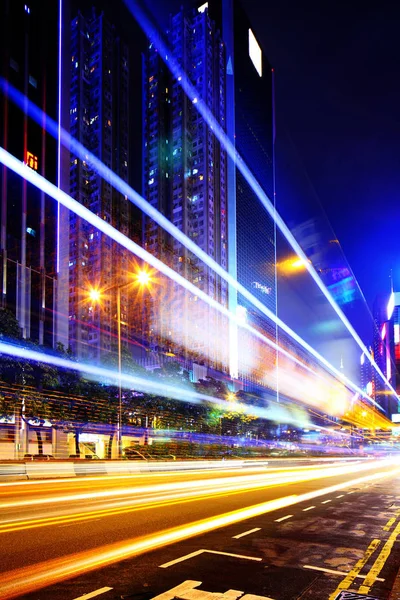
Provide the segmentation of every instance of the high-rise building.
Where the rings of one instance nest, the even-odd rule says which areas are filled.
[[[86,16],[79,13],[72,21],[70,52],[70,134],[125,181],[129,181],[129,111],[130,107],[129,88],[129,54],[127,45],[122,41],[113,25],[108,22],[103,13],[98,14],[94,9]],[[126,282],[130,267],[128,256],[117,244],[79,217],[71,213],[68,232],[69,246],[69,344],[78,357],[98,360],[112,349],[116,333],[116,288]],[[128,199],[113,188],[111,182],[100,177],[90,163],[71,154],[70,167],[70,193],[72,197],[124,234],[130,235],[131,218],[131,205]],[[121,287],[121,332],[123,343],[128,339],[131,322],[128,318],[129,300],[127,289]],[[90,301],[88,294],[92,288],[104,290],[103,297],[98,305]]]
[[[144,72],[144,144],[145,164],[144,194],[147,200],[221,266],[227,270],[227,213],[226,154],[212,132],[196,109],[197,98],[189,100],[178,82],[172,78],[153,43],[149,43]],[[206,358],[210,366],[226,368],[227,325],[217,312],[178,285],[165,282],[160,294],[168,294],[170,302],[160,302],[159,296],[150,301],[149,330],[153,345],[169,348],[179,348],[187,355]],[[224,127],[226,115],[225,80],[225,49],[218,30],[206,11],[181,11],[171,18],[168,36],[172,53],[182,66],[201,98],[220,124]],[[171,239],[155,222],[146,217],[144,241],[147,249],[168,264],[206,294],[223,305],[227,306],[227,284],[175,239]]]
[[[275,230],[274,223],[236,164],[229,159],[203,118],[196,109],[197,98],[189,100],[180,87],[180,83],[172,78],[156,47],[150,42],[144,79],[145,131],[144,193],[146,198],[272,311],[276,311]],[[210,110],[270,198],[274,197],[273,170],[273,73],[239,2],[233,1],[211,0],[190,11],[182,10],[171,19],[167,38],[171,51]],[[168,345],[168,336],[175,337],[171,323],[181,323],[181,331],[176,336],[187,350],[196,350],[211,367],[219,362],[235,378],[258,382],[262,380],[262,373],[249,376],[255,364],[252,358],[259,343],[242,330],[225,322],[215,326],[210,318],[211,311],[194,298],[175,287],[173,292],[174,308],[170,316],[172,301],[160,309],[159,301],[149,327]],[[275,342],[277,329],[267,318],[250,309],[249,303],[217,278],[213,272],[188,253],[176,240],[171,240],[155,223],[146,219],[145,242],[148,248],[196,285],[234,312],[241,311],[257,329],[261,329]],[[268,350],[267,363],[276,364],[276,351]],[[213,350],[221,355],[221,346],[226,347],[223,360],[219,361]],[[203,332],[203,336],[192,333],[196,326]],[[265,351],[258,364],[265,363]]]
[[[26,111],[14,103],[11,85],[56,121],[60,119],[59,108],[61,77],[59,54],[59,33],[60,13],[65,3],[45,0],[5,0],[0,7],[0,74],[9,84],[9,88],[0,93],[0,145],[29,167],[55,184],[60,185],[61,155],[56,141],[46,133],[43,123],[34,122]],[[56,202],[12,172],[2,166],[0,173],[1,212],[0,217],[0,243],[1,257],[0,264],[1,306],[12,311],[18,319],[23,337],[50,346],[55,343],[55,323],[57,276],[57,208]]]
[[[392,289],[387,306],[387,317],[386,348],[386,376],[389,381],[399,397],[400,395],[400,292],[394,292]],[[391,414],[399,413],[399,403],[397,398],[392,396],[389,403]]]
[[[274,175],[274,72],[257,37],[257,33],[239,0],[211,0],[202,6],[221,29],[226,55],[226,102],[227,108],[226,131],[229,138],[269,199],[275,202]],[[229,272],[273,313],[276,313],[276,232],[274,221],[268,213],[237,164],[229,158],[227,162],[228,214],[228,256]],[[264,347],[260,370],[252,359],[258,351],[259,342],[242,330],[231,326],[230,337],[230,371],[232,376],[240,377],[248,388],[264,379],[262,369],[270,369],[279,363],[277,354],[272,348]],[[274,343],[277,338],[276,325],[259,311],[252,308],[247,300],[229,289],[229,305],[231,312],[247,310],[248,321],[263,331]]]
[[[373,335],[373,355],[376,363],[398,395],[400,394],[400,337],[399,333],[400,323],[400,293],[391,291],[391,294],[381,294],[376,297],[373,307],[374,328]],[[399,405],[398,400],[393,393],[384,382],[382,378],[377,371],[373,369],[372,377],[373,389],[373,394],[376,401],[383,409],[388,417],[399,412]]]

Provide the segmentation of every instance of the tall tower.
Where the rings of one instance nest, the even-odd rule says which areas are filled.
[[[129,145],[128,141],[129,121],[129,59],[127,46],[122,42],[115,29],[105,18],[103,13],[97,14],[94,9],[87,17],[80,14],[71,22],[71,48],[70,133],[124,181],[128,181]],[[71,213],[69,235],[69,332],[71,348],[78,357],[98,360],[112,349],[116,333],[116,286],[124,284],[129,268],[127,254],[116,244],[85,221]],[[129,235],[130,215],[131,207],[128,199],[115,190],[109,181],[102,179],[92,167],[91,163],[71,155],[70,172],[70,194],[78,201],[123,233]],[[128,337],[127,315],[128,311],[128,297],[125,289],[121,289],[121,332],[123,341]],[[89,301],[88,291],[94,288],[108,291],[98,306]]]
[[[273,70],[257,37],[256,24],[251,24],[240,0],[210,0],[198,8],[208,12],[221,29],[223,41],[226,47],[226,79],[227,135],[273,205],[275,205],[274,172],[274,139]],[[236,163],[228,159],[229,272],[274,314],[277,310],[276,257],[276,229],[273,219],[264,207]],[[242,380],[245,387],[249,388],[263,381],[266,369],[278,371],[278,353],[270,347],[260,347],[260,343],[243,329],[231,327],[231,375]],[[273,342],[277,340],[277,330],[275,324],[256,309],[241,295],[231,288],[229,294],[230,309],[269,337]]]
[[[0,93],[0,145],[25,164],[53,183],[57,183],[57,142],[47,134],[42,124],[33,120],[25,109],[14,102],[11,86],[49,115],[53,120],[57,121],[57,91],[60,84],[58,65],[59,46],[58,38],[61,2],[6,0],[0,5],[0,74],[10,85],[10,89]],[[1,307],[9,309],[18,318],[22,336],[51,347],[54,341],[54,315],[56,287],[56,247],[57,209],[55,201],[4,167],[0,167],[0,194],[1,202],[0,225],[0,269]]]
[[[225,152],[196,109],[196,102],[201,98],[220,124],[224,127],[226,115],[225,76],[225,49],[218,30],[206,11],[193,11],[186,13],[182,10],[172,17],[168,37],[174,57],[179,61],[198,93],[193,102],[187,98],[179,83],[171,77],[154,46],[150,42],[145,63],[144,88],[145,123],[144,136],[145,168],[144,192],[146,199],[220,265],[227,270],[227,161]],[[187,355],[204,360],[211,366],[226,369],[227,325],[219,314],[196,296],[166,281],[160,294],[168,295],[169,302],[152,301],[149,324],[153,341],[162,347],[179,349]],[[148,250],[160,258],[210,297],[226,307],[228,299],[227,284],[177,240],[171,239],[150,219],[146,219],[145,232],[145,243]]]

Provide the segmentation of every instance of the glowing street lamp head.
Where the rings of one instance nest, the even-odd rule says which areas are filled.
[[[295,260],[291,263],[292,268],[296,269],[299,268],[305,267],[305,261],[301,258],[299,258]]]
[[[277,265],[281,272],[287,275],[290,274],[305,270],[306,268],[306,262],[303,258],[296,256],[292,256],[277,264]]]
[[[94,288],[89,291],[89,298],[94,302],[99,302],[101,298],[101,295],[99,290]]]
[[[142,270],[138,272],[137,277],[138,282],[142,285],[146,286],[150,284],[150,276],[148,272],[144,270]]]

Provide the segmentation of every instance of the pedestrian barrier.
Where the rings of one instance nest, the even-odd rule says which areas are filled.
[[[58,478],[75,477],[74,467],[74,463],[62,462],[40,462],[31,461],[26,463],[25,464],[27,479]],[[0,468],[0,473],[2,473],[2,464]]]
[[[292,466],[303,465],[309,462],[316,463],[334,462],[342,460],[333,458],[324,459],[303,458],[294,460],[289,459],[249,460],[226,460],[222,459],[210,460],[175,460],[171,461],[141,460],[134,461],[124,460],[115,460],[109,461],[77,459],[66,461],[49,460],[45,461],[8,462],[0,463],[0,481],[24,479],[63,478],[97,475],[140,474],[162,472],[182,471],[226,468],[231,469],[243,469],[255,467],[281,467],[288,463]],[[359,458],[354,460],[359,461],[364,459]]]
[[[10,479],[16,480],[20,479],[25,480],[27,479],[26,464],[19,462],[14,463],[10,463],[0,464],[0,482],[3,478],[5,479],[9,478]]]

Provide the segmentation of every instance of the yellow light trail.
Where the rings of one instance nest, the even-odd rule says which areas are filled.
[[[233,490],[242,489],[249,487],[253,489],[267,487],[272,484],[285,484],[327,477],[350,474],[355,472],[372,469],[378,466],[383,467],[389,466],[393,461],[374,461],[362,463],[353,463],[343,466],[343,464],[321,468],[319,465],[311,467],[303,467],[283,469],[279,477],[276,472],[266,473],[260,478],[260,474],[254,475],[238,476],[231,478],[215,478],[190,481],[190,487],[205,492],[216,487],[224,488],[229,487]],[[97,500],[104,498],[110,499],[121,495],[121,491],[126,495],[152,495],[157,492],[166,493],[187,489],[187,481],[178,482],[119,489],[105,490],[96,492],[90,491],[83,493],[60,495],[56,497],[47,497],[0,503],[0,509],[28,507],[50,504],[56,504]]]
[[[248,519],[343,489],[351,485],[356,485],[398,475],[400,471],[400,467],[388,471],[371,474],[328,487],[298,495],[292,495],[244,508],[177,527],[139,538],[132,539],[100,547],[14,570],[3,574],[0,584],[0,597],[4,600],[8,600],[81,574],[119,561],[128,559],[143,553],[195,536]]]

